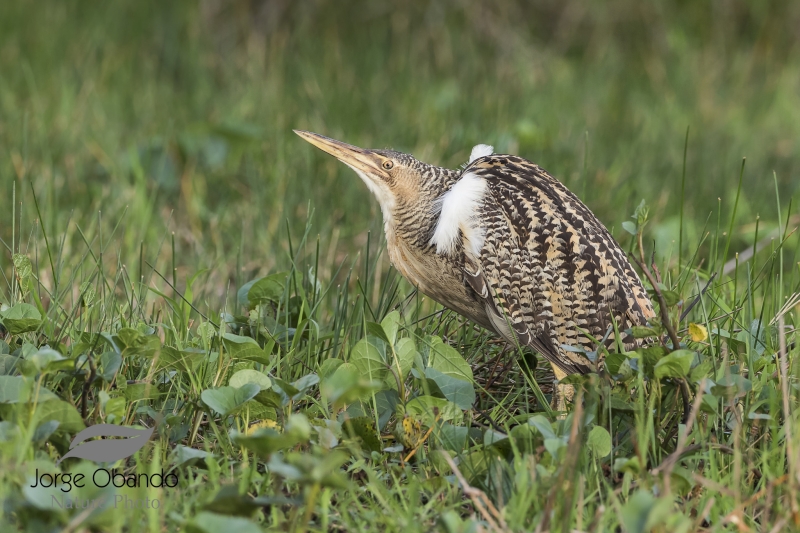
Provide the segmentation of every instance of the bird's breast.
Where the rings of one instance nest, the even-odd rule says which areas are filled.
[[[482,304],[471,289],[465,283],[460,265],[449,258],[438,255],[431,250],[422,250],[407,244],[403,239],[393,236],[388,241],[389,256],[393,265],[403,276],[423,293],[443,305],[492,330],[491,324]]]

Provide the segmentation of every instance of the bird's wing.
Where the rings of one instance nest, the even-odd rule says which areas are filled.
[[[567,373],[587,373],[589,369],[582,355],[563,346],[592,350],[597,347],[579,330],[584,330],[597,339],[605,338],[608,346],[613,344],[612,314],[625,346],[634,346],[636,340],[622,332],[633,325],[642,325],[655,314],[641,282],[622,250],[603,225],[578,198],[545,171],[527,160],[514,156],[493,155],[478,159],[465,168],[462,175],[483,178],[487,188],[477,218],[483,239],[479,257],[465,250],[465,279],[483,300],[498,332],[509,339],[510,327],[519,343],[530,346]]]

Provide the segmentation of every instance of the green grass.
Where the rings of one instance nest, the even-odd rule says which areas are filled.
[[[0,527],[33,531],[222,529],[516,531],[780,531],[798,527],[800,506],[797,332],[800,283],[797,192],[800,163],[800,51],[795,34],[800,12],[791,2],[649,3],[615,0],[602,5],[557,4],[406,3],[388,7],[369,2],[161,3],[4,2],[0,8],[0,501]],[[378,206],[353,173],[292,135],[291,128],[309,129],[360,145],[404,149],[427,161],[456,168],[478,142],[530,158],[545,167],[587,202],[627,250],[639,255],[633,233],[641,232],[645,257],[654,254],[666,303],[684,352],[658,346],[630,354],[606,354],[606,370],[575,381],[581,397],[564,420],[549,409],[552,374],[530,354],[516,351],[413,291],[387,264]],[[54,510],[50,491],[30,488],[35,472],[94,473],[98,464],[74,458],[55,466],[82,426],[105,422],[156,429],[153,438],[135,456],[112,465],[125,474],[175,473],[176,487],[72,488],[70,497],[158,499],[158,509]],[[717,275],[684,321],[677,318],[713,276]],[[680,383],[690,388],[688,426]],[[638,335],[665,335],[662,324]]]

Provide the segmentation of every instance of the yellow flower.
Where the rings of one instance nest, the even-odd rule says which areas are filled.
[[[247,430],[248,435],[252,433],[261,428],[269,428],[278,430],[278,426],[277,422],[273,420],[266,419],[252,424]]]
[[[708,333],[707,328],[703,325],[694,323],[690,323],[688,328],[691,339],[695,342],[700,342],[706,340],[708,337]]]
[[[402,421],[402,429],[400,432],[400,438],[403,445],[408,448],[416,448],[420,443],[422,435],[422,429],[420,421],[415,418],[406,415]]]

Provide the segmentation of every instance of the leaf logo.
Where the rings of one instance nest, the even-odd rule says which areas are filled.
[[[59,459],[58,464],[68,457],[76,457],[97,462],[110,463],[130,456],[143,447],[148,441],[155,428],[141,430],[112,424],[99,424],[91,426],[77,434],[70,444],[70,451]],[[88,439],[99,436],[110,437],[127,437],[123,439],[96,440],[80,444]]]

